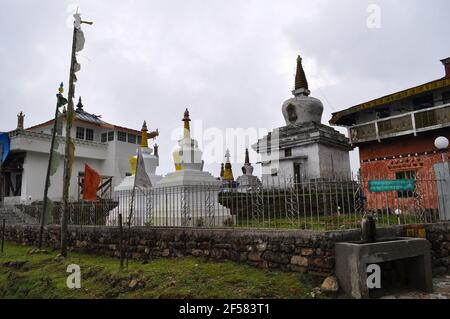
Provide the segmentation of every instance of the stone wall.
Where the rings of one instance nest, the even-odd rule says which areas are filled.
[[[302,231],[219,229],[187,228],[158,228],[136,227],[131,229],[130,244],[130,250],[132,259],[143,261],[161,257],[180,257],[189,255],[220,260],[231,260],[246,263],[256,267],[304,273],[320,277],[325,277],[334,273],[334,242],[359,240],[360,231],[356,230],[344,231],[322,232]],[[98,254],[115,257],[120,257],[119,244],[119,230],[115,227],[80,227],[70,226],[69,230],[70,236],[70,246],[72,250]],[[450,223],[425,224],[428,239],[432,243],[433,268],[436,274],[449,273],[450,256]],[[6,235],[7,240],[30,245],[36,244],[38,236],[38,226],[15,226],[7,228]],[[59,226],[48,226],[44,235],[45,243],[51,247],[59,247]],[[395,226],[390,228],[378,229],[378,236],[383,237],[404,236],[404,226]]]

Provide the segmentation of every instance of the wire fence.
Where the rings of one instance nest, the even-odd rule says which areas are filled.
[[[157,187],[149,189],[140,189],[115,192],[112,199],[103,199],[96,202],[77,201],[69,204],[68,223],[72,225],[117,226],[120,213],[126,225],[129,219],[132,226],[171,227],[207,227],[262,228],[324,230],[354,229],[359,228],[363,216],[369,212],[375,214],[379,226],[402,224],[431,223],[439,220],[439,201],[438,188],[441,181],[432,174],[428,176],[398,174],[394,176],[358,176],[352,179],[314,180],[299,182],[280,177],[266,178],[263,185],[247,186],[220,182],[186,186]],[[42,202],[28,205],[3,205],[2,210],[12,212],[24,220],[39,222],[42,209]],[[49,224],[60,224],[62,212],[62,205],[55,201]],[[383,187],[390,190],[383,191]]]

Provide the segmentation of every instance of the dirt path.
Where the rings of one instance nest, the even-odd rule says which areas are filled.
[[[396,293],[396,294],[385,296],[379,299],[450,299],[450,275],[448,275],[443,277],[433,278],[433,293],[415,292]]]

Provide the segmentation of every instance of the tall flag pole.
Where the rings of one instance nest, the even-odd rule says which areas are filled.
[[[75,54],[83,49],[85,40],[83,31],[81,29],[81,24],[88,24],[92,25],[92,22],[82,21],[78,9],[74,16],[74,22],[72,48],[69,80],[68,103],[66,115],[66,138],[64,164],[63,189],[63,194],[62,199],[63,203],[63,207],[61,219],[61,255],[65,257],[67,256],[68,237],[68,227],[67,227],[69,212],[69,190],[72,171],[72,166],[74,159],[75,147],[71,137],[72,124],[75,116],[73,99],[75,95],[75,86],[74,84],[77,80],[75,73],[80,70],[80,65],[77,61]]]
[[[41,213],[40,221],[39,240],[39,249],[43,248],[42,247],[42,243],[44,226],[50,221],[50,217],[54,206],[52,201],[48,197],[48,192],[50,185],[50,177],[56,173],[59,163],[60,154],[58,152],[59,145],[56,139],[56,133],[61,134],[62,128],[62,114],[59,110],[61,107],[67,104],[67,99],[64,98],[62,94],[64,92],[63,88],[63,84],[61,81],[57,96],[56,94],[57,99],[55,115],[52,134],[51,145],[50,149],[48,166],[45,183],[43,203],[43,209]]]

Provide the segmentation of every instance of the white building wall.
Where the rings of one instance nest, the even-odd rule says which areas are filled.
[[[301,174],[307,179],[320,177],[320,171],[318,163],[319,161],[319,153],[317,143],[303,146],[292,148],[292,156],[286,157],[283,149],[280,153],[273,151],[271,155],[261,154],[262,163],[271,160],[271,165],[263,169],[263,179],[266,179],[271,176],[270,169],[277,169],[277,174],[280,179],[290,178],[294,178],[294,163],[301,163]]]
[[[351,174],[349,155],[348,151],[337,149],[331,146],[316,143],[308,145],[292,148],[292,156],[284,157],[284,149],[280,153],[280,159],[277,158],[278,155],[272,155],[262,154],[262,162],[272,161],[270,166],[265,166],[263,170],[262,180],[264,185],[271,186],[280,184],[281,188],[287,179],[294,179],[294,164],[299,162],[301,176],[303,181],[307,181],[311,179],[326,178],[349,178]],[[270,171],[276,168],[277,176],[272,176]],[[278,154],[274,152],[271,154]]]
[[[113,177],[113,188],[119,184],[125,177],[127,173],[130,173],[129,160],[136,152],[138,145],[125,142],[120,142],[116,140],[103,144],[84,141],[78,141],[74,139],[75,147],[75,159],[73,165],[69,196],[71,200],[78,200],[78,187],[77,185],[79,172],[84,172],[84,164],[86,163],[102,175]],[[26,156],[23,168],[21,196],[11,200],[16,201],[29,202],[43,199],[45,180],[48,164],[48,153],[50,149],[50,137],[32,133],[31,136],[25,133],[22,135],[14,136],[11,140],[11,149],[14,151],[22,151],[26,152]],[[61,155],[58,170],[51,180],[51,186],[49,190],[49,197],[53,200],[61,200],[62,194],[63,170],[64,164],[63,158],[65,145],[64,139],[59,138],[59,146],[58,151]]]
[[[45,180],[48,164],[48,154],[32,152],[27,152],[27,153],[24,163],[24,170],[22,178],[22,194],[20,200],[27,203],[35,201],[39,201],[43,199],[44,193]],[[83,158],[78,157],[74,160],[69,193],[70,200],[78,200],[78,176],[79,172],[84,172],[84,165],[87,164],[97,171],[101,172],[102,161],[93,159]],[[51,177],[51,184],[48,195],[50,199],[57,201],[61,200],[62,196],[63,182],[63,169],[64,165],[63,160],[63,156],[60,156],[60,163],[57,171],[55,175]]]
[[[350,165],[349,152],[344,150],[340,150],[320,143],[319,148],[318,156],[320,159],[320,168],[321,172],[320,176],[323,178],[332,178],[347,179],[351,177],[351,170]]]

